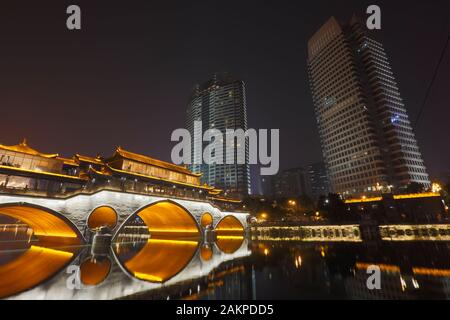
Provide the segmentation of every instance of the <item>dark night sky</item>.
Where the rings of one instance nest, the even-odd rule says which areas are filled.
[[[306,73],[306,41],[332,14],[341,20],[347,20],[353,12],[363,15],[368,4],[378,4],[382,10],[382,30],[377,32],[378,39],[384,43],[411,119],[415,119],[450,27],[450,1],[312,1],[308,5],[303,1],[199,1],[66,1],[12,1],[0,4],[0,89],[1,127],[0,144],[15,144],[24,137],[28,138],[30,145],[44,152],[57,152],[68,157],[77,152],[88,155],[111,154],[117,145],[165,160],[170,160],[170,134],[176,128],[183,127],[187,99],[195,83],[206,81],[215,71],[228,71],[246,81],[249,125],[254,128],[280,128],[281,142],[280,162],[283,168],[298,166],[322,159]],[[450,169],[450,133],[448,122],[450,117],[448,93],[450,80],[450,48],[443,62],[416,134],[430,174],[435,175]],[[75,32],[66,30],[66,6],[77,3],[82,9],[82,30]]]

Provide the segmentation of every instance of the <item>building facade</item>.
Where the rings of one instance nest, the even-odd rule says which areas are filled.
[[[183,199],[188,199],[212,202],[221,208],[232,209],[241,206],[241,201],[225,195],[222,190],[201,182],[201,173],[194,173],[185,167],[128,151],[118,146],[111,157],[92,157],[76,154],[71,158],[65,158],[55,154],[46,154],[32,148],[24,141],[18,145],[8,146],[0,144],[0,194],[28,194],[34,196],[65,198],[82,193],[91,194],[98,191],[106,190],[147,195],[166,196]]]
[[[308,176],[310,188],[310,194],[313,199],[317,200],[321,196],[327,196],[330,191],[330,187],[327,173],[325,165],[323,162],[319,162],[308,165]]]
[[[347,25],[341,25],[333,16],[308,40],[308,73],[324,159],[331,186],[331,191],[345,195],[361,194],[402,189],[412,183],[418,183],[427,188],[431,186],[427,172],[413,132],[409,118],[386,54],[382,44],[373,37],[356,16]]]
[[[239,196],[243,196],[251,193],[250,188],[249,150],[248,145],[248,139],[245,143],[245,164],[225,164],[226,160],[221,164],[214,163],[207,165],[202,160],[202,152],[196,152],[195,144],[202,145],[202,151],[209,142],[202,141],[202,137],[204,132],[209,129],[218,129],[224,136],[227,129],[238,129],[247,130],[247,120],[245,86],[244,82],[234,78],[226,74],[217,74],[205,84],[196,87],[190,98],[188,105],[186,119],[186,127],[191,134],[192,140],[191,157],[192,163],[189,168],[193,173],[202,173],[201,181],[221,189],[226,193]],[[227,150],[227,146],[225,142],[223,145],[223,155],[231,151],[234,155],[234,159],[237,159],[237,147],[242,147],[236,143],[232,150]],[[196,129],[194,125],[195,121],[201,121],[202,127]]]
[[[271,176],[261,176],[261,190],[263,195],[268,197],[277,198],[281,198],[298,197],[304,195],[310,195],[311,191],[309,181],[308,174],[302,166],[295,168],[284,170],[275,175]]]

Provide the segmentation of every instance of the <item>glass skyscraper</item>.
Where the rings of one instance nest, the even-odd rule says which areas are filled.
[[[224,164],[218,164],[214,163],[208,165],[201,161],[202,154],[198,152],[196,154],[194,144],[196,143],[203,146],[202,151],[209,142],[202,142],[202,134],[209,129],[218,129],[223,135],[225,140],[225,134],[227,129],[238,129],[247,130],[247,120],[245,86],[244,82],[233,77],[228,74],[224,73],[222,74],[215,74],[212,79],[201,85],[196,86],[189,100],[186,118],[186,127],[191,134],[192,139],[191,158],[193,163],[189,168],[195,173],[202,173],[202,182],[223,190],[229,195],[243,196],[251,193],[250,188],[249,151],[247,138],[245,145],[245,164],[225,164],[225,156],[227,153],[227,147],[224,140],[223,145]],[[194,121],[202,121],[202,128],[196,129],[200,132],[195,132]],[[234,155],[234,159],[237,159],[237,147],[241,147],[236,143],[234,150],[230,150]]]
[[[342,25],[332,16],[311,38],[308,43],[308,72],[323,154],[331,186],[333,192],[344,194],[363,194],[393,189],[402,189],[412,183],[419,183],[426,188],[430,187],[430,181],[404,104],[386,54],[382,44],[373,38],[363,22],[354,16],[348,24]]]

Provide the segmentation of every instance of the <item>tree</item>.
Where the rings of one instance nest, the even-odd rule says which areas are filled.
[[[420,193],[424,191],[424,189],[423,185],[416,182],[412,182],[407,186],[406,191],[408,193]]]

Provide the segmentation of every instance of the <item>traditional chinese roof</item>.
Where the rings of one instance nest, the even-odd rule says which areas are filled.
[[[56,159],[63,162],[66,165],[75,166],[79,166],[78,162],[76,161],[74,160],[76,159],[71,158],[57,157]]]
[[[7,146],[0,144],[0,150],[10,151],[27,154],[35,156],[38,156],[46,158],[54,158],[58,157],[58,154],[45,154],[38,151],[28,146],[26,139],[24,139],[20,144],[12,146]]]
[[[159,177],[136,173],[128,171],[126,171],[111,167],[107,164],[106,166],[111,172],[134,177],[145,178],[147,179],[161,181],[169,183],[175,185],[182,185],[188,187],[196,188],[198,189],[215,190],[214,187],[204,184],[206,185],[200,185],[192,184],[175,180],[171,180]],[[108,174],[102,172],[103,175]],[[100,172],[95,172],[98,173]]]
[[[16,174],[26,176],[31,176],[29,175],[37,176],[52,177],[57,179],[61,179],[73,181],[83,181],[88,180],[85,178],[76,176],[72,176],[64,174],[58,173],[54,173],[41,171],[31,170],[7,166],[0,165],[0,172],[5,172],[9,174]]]
[[[74,157],[80,162],[84,162],[101,165],[104,165],[104,163],[102,159],[98,156],[94,158],[92,157],[82,155],[78,154],[77,153]]]
[[[156,159],[143,155],[130,152],[125,150],[120,147],[117,147],[115,154],[127,159],[139,162],[150,165],[156,166],[170,170],[193,176],[197,176],[198,178],[202,174],[192,172],[183,166],[175,165],[175,164]]]

